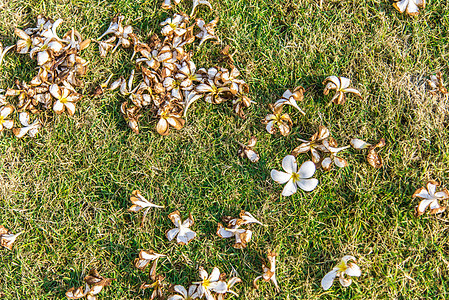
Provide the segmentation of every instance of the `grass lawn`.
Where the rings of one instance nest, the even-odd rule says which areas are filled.
[[[99,299],[148,299],[152,292],[138,289],[149,276],[132,265],[140,249],[152,249],[169,257],[160,261],[159,270],[170,283],[186,285],[199,279],[197,268],[202,265],[209,273],[215,265],[228,274],[235,268],[244,282],[235,286],[242,299],[449,299],[449,215],[414,217],[413,212],[419,201],[410,196],[431,178],[448,187],[449,133],[448,129],[449,107],[447,101],[425,92],[424,79],[439,70],[449,79],[449,2],[442,0],[430,0],[417,18],[399,14],[388,0],[323,0],[322,11],[317,0],[212,0],[213,12],[202,6],[196,15],[208,21],[219,15],[217,31],[222,44],[207,42],[200,47],[195,42],[193,59],[198,67],[212,67],[218,63],[219,52],[224,45],[230,45],[237,66],[250,87],[250,97],[258,103],[248,109],[246,120],[235,116],[229,103],[213,106],[201,101],[191,106],[185,128],[162,138],[155,130],[157,119],[142,118],[140,135],[132,133],[120,113],[121,95],[115,91],[94,98],[88,95],[111,74],[128,76],[133,68],[130,51],[121,49],[104,59],[99,57],[98,46],[94,43],[80,55],[90,61],[82,98],[74,116],[48,114],[47,124],[36,138],[17,139],[9,131],[0,138],[0,223],[14,232],[25,231],[11,251],[0,249],[0,289],[7,299],[65,299],[65,292],[71,287],[78,287],[90,268],[97,267],[102,275],[118,279],[99,294]],[[59,33],[75,27],[84,37],[96,38],[103,33],[116,13],[122,13],[144,41],[160,30],[159,24],[170,14],[160,8],[161,0],[132,0],[102,1],[0,0],[0,40],[5,46],[15,43],[14,29],[34,25],[37,14],[64,19]],[[270,169],[281,169],[281,159],[300,144],[297,138],[308,139],[321,124],[327,126],[339,145],[347,145],[353,136],[372,142],[384,137],[388,145],[381,151],[385,165],[377,171],[366,163],[365,153],[349,149],[343,153],[350,167],[315,173],[321,183],[310,193],[300,191],[291,197],[281,197],[282,186],[270,179]],[[269,111],[268,104],[277,100],[285,90],[300,85],[307,89],[305,100],[298,105],[307,113],[305,117],[289,107],[295,125],[290,136],[269,135],[260,121]],[[268,226],[252,226],[253,238],[245,250],[231,248],[231,241],[219,238],[214,231],[224,215],[237,216],[243,208]],[[349,288],[342,288],[337,281],[329,291],[323,291],[319,281],[343,256],[349,254],[356,256],[363,273]],[[14,79],[29,81],[35,74],[36,63],[26,55],[8,54],[1,67],[0,88],[14,87]],[[350,95],[344,106],[326,105],[331,97],[323,95],[322,80],[330,75],[348,76],[364,96],[363,101]],[[186,247],[166,241],[165,231],[173,227],[167,215],[178,208],[184,218],[191,212],[197,222],[192,228],[199,236]],[[262,273],[261,264],[269,248],[278,251],[277,276],[282,291],[277,294],[273,285],[260,281],[258,290],[252,289],[252,280]],[[166,205],[166,209],[151,209],[143,227],[139,227],[141,215],[128,212],[130,195],[135,188],[154,203]],[[257,150],[262,158],[254,164],[237,156],[238,142],[246,142],[253,134],[258,138]],[[190,13],[192,1],[184,0],[175,10]],[[299,163],[310,159],[310,153],[298,156]]]

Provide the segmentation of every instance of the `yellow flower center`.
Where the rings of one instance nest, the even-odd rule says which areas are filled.
[[[347,269],[348,268],[344,261],[341,262],[341,263],[337,265],[338,271],[341,272],[345,272]]]
[[[204,286],[202,287],[208,288],[210,285],[211,284],[209,279],[205,279],[202,284]]]
[[[291,178],[292,178],[294,182],[299,181],[299,178],[300,180],[299,174],[295,173],[292,173]]]
[[[176,28],[176,24],[172,23],[170,23],[169,25],[174,31]]]
[[[3,116],[0,116],[0,124],[3,124],[5,121]]]
[[[60,101],[62,103],[67,103],[68,101],[68,99],[66,98],[61,98]]]

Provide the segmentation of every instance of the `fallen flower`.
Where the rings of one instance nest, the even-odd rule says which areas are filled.
[[[19,119],[21,123],[24,127],[20,128],[12,128],[13,132],[16,137],[20,138],[26,135],[27,133],[30,137],[34,137],[38,132],[41,127],[41,123],[39,119],[37,119],[31,124],[30,125],[30,120],[29,113],[27,112],[21,112],[19,115]]]
[[[70,299],[78,299],[86,297],[87,300],[97,300],[97,294],[99,294],[103,288],[111,284],[111,282],[116,279],[110,278],[105,278],[99,274],[96,269],[91,269],[88,274],[84,279],[85,283],[86,281],[85,291],[82,286],[76,289],[73,287],[69,289],[66,293],[66,297]]]
[[[318,184],[318,180],[314,178],[311,178],[315,172],[316,168],[314,163],[311,161],[307,161],[302,164],[299,170],[297,165],[296,158],[292,155],[287,155],[282,162],[282,166],[285,172],[281,172],[276,170],[271,170],[271,176],[273,180],[280,184],[287,183],[284,188],[282,194],[284,196],[288,196],[292,195],[297,192],[297,187],[299,187],[305,191],[311,191],[316,188]]]
[[[286,90],[283,95],[282,98],[275,102],[275,107],[286,105],[290,105],[296,108],[301,114],[305,115],[305,112],[298,106],[297,101],[301,101],[304,99],[304,95],[305,89],[301,86],[295,88],[292,93],[290,90]]]
[[[1,225],[0,226],[0,245],[10,250],[12,250],[12,248],[18,236],[22,234],[23,232],[18,233],[16,234],[12,234],[8,229]]]
[[[240,147],[238,151],[238,155],[242,157],[247,157],[250,161],[254,163],[258,161],[259,161],[259,156],[253,149],[253,148],[256,144],[257,140],[257,138],[253,136],[249,141],[247,146],[239,142]]]
[[[11,129],[14,125],[14,121],[12,120],[7,119],[7,118],[14,110],[14,108],[10,105],[5,105],[0,108],[0,132],[3,131],[4,128]]]
[[[274,134],[278,128],[282,136],[286,136],[290,133],[291,127],[294,125],[290,117],[287,113],[282,114],[282,110],[283,106],[276,107],[270,104],[270,107],[273,113],[266,116],[262,121],[263,124],[267,124],[266,129],[269,134]]]
[[[227,288],[226,293],[230,293],[237,297],[239,296],[237,293],[231,290],[236,283],[240,283],[243,281],[239,278],[237,277],[233,277],[226,282]],[[218,294],[217,299],[218,300],[224,300],[225,298],[225,293],[220,293],[222,294]]]
[[[207,24],[205,22],[202,18],[198,18],[196,21],[197,26],[201,29],[201,32],[196,35],[196,37],[200,39],[200,41],[199,46],[200,46],[207,40],[211,39],[215,39],[219,41],[219,39],[215,34],[215,28],[218,23],[219,19],[218,17]]]
[[[174,295],[170,296],[167,300],[188,300],[197,299],[199,298],[198,287],[197,285],[190,285],[188,291],[182,286],[180,285],[175,285],[173,289],[174,289],[175,292],[179,294],[180,295]]]
[[[151,207],[159,208],[163,208],[166,206],[162,206],[156,205],[148,201],[138,190],[134,190],[130,199],[133,204],[128,210],[128,211],[137,212],[141,210],[141,209],[145,209],[142,219],[141,224],[143,224],[143,222],[148,212]]]
[[[425,6],[425,0],[402,0],[394,3],[393,2],[393,6],[400,12],[403,13],[404,11],[408,14],[412,16],[415,16],[419,14],[419,7],[423,8],[424,10]]]
[[[252,235],[252,231],[244,229],[239,229],[238,226],[237,226],[233,228],[228,228],[224,227],[220,222],[218,225],[217,231],[217,235],[222,238],[226,238],[235,237],[236,241],[233,245],[234,248],[238,249],[242,249],[246,248],[247,244],[251,239]]]
[[[163,282],[165,278],[165,277],[161,275],[157,275],[156,278],[152,284],[143,283],[140,288],[140,289],[144,289],[151,288],[153,289],[152,295],[150,296],[150,300],[157,299],[164,299],[164,293],[165,283]]]
[[[164,0],[163,4],[162,5],[162,9],[171,9],[172,7],[172,1],[173,1],[175,5],[179,4],[181,1],[182,0]]]
[[[57,84],[52,84],[49,89],[52,96],[57,99],[53,106],[53,110],[58,114],[62,114],[66,108],[69,115],[73,115],[75,111],[75,107],[76,103],[81,97],[81,95],[70,89],[65,86],[60,88]]]
[[[166,257],[166,255],[156,253],[152,250],[141,250],[139,253],[139,258],[136,258],[134,262],[136,268],[140,270],[144,270],[151,261],[154,261],[149,273],[152,280],[155,280],[157,263],[158,263],[158,259],[162,257]]]
[[[218,268],[214,267],[212,272],[208,278],[208,273],[203,269],[205,268],[199,267],[199,273],[202,281],[198,282],[194,282],[192,283],[198,285],[198,294],[200,298],[204,296],[208,300],[213,300],[215,299],[211,292],[213,292],[221,294],[226,293],[227,289],[227,284],[223,281],[220,280],[220,272]]]
[[[380,168],[383,164],[381,156],[375,151],[377,150],[375,149],[384,147],[386,145],[385,141],[382,137],[376,145],[372,145],[362,140],[355,138],[351,139],[350,143],[353,148],[357,150],[364,149],[368,148],[369,149],[368,153],[367,158],[368,163],[375,168]]]
[[[262,278],[267,282],[271,280],[275,286],[276,290],[279,291],[279,285],[278,285],[275,273],[276,271],[276,258],[277,254],[273,251],[268,250],[268,259],[271,267],[267,267],[264,262],[262,265],[263,271],[263,275],[259,276],[254,279],[253,284],[256,289],[258,289],[257,281]]]
[[[327,96],[330,90],[336,90],[335,96],[331,99],[329,103],[333,102],[336,104],[344,104],[346,98],[345,93],[352,93],[356,95],[361,98],[362,97],[359,91],[353,88],[349,88],[350,83],[350,79],[344,77],[330,76],[324,80],[323,85],[326,85],[323,94]]]
[[[321,163],[322,168],[328,172],[331,168],[333,163],[340,168],[347,167],[348,165],[347,161],[346,160],[342,158],[337,156],[338,152],[339,152],[346,149],[350,147],[351,146],[337,147],[337,142],[332,138],[333,139],[323,141],[323,146],[327,149],[330,154],[330,157],[326,157]]]
[[[255,218],[252,214],[244,210],[240,212],[240,218],[238,219],[231,219],[228,223],[229,226],[238,226],[236,227],[242,226],[247,224],[256,223],[263,226],[263,223],[262,223]]]
[[[324,152],[328,152],[327,148],[323,146],[322,142],[329,138],[330,134],[328,129],[324,126],[320,125],[317,132],[311,137],[310,141],[299,139],[303,143],[297,147],[292,151],[292,155],[296,156],[303,153],[310,151],[312,156],[312,161],[316,164],[320,163],[321,159],[321,155],[320,155],[319,151]]]
[[[415,215],[418,217],[424,214],[426,209],[430,206],[430,210],[431,214],[441,213],[446,210],[446,206],[440,206],[439,200],[449,199],[449,191],[445,189],[439,192],[436,192],[436,187],[440,185],[437,181],[431,180],[427,183],[426,188],[422,187],[422,188],[416,190],[412,197],[414,198],[417,197],[423,199],[415,209]]]
[[[347,255],[342,258],[341,262],[328,273],[325,275],[321,281],[321,285],[324,290],[328,290],[332,285],[334,280],[338,275],[340,283],[344,287],[349,286],[352,282],[351,276],[361,277],[361,271],[359,267],[355,263],[357,259],[353,256]],[[345,275],[348,277],[347,279]]]
[[[427,80],[427,82],[430,88],[429,92],[434,95],[435,95],[439,92],[446,96],[448,95],[448,91],[444,86],[442,74],[439,70],[436,74],[437,75],[432,75],[430,76],[430,80]],[[1,59],[0,61],[1,63]]]
[[[171,213],[168,217],[172,222],[177,227],[166,232],[166,236],[170,242],[177,236],[177,243],[183,245],[187,244],[196,237],[196,233],[188,228],[193,226],[194,222],[193,218],[191,214],[189,214],[189,218],[187,218],[183,223],[179,211],[176,211]]]

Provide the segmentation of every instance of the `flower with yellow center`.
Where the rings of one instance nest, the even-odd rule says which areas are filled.
[[[0,132],[3,131],[4,128],[10,129],[13,127],[14,123],[14,121],[12,120],[8,120],[7,118],[14,110],[14,108],[10,105],[5,105],[0,108]]]
[[[66,87],[60,87],[56,84],[52,84],[49,90],[52,96],[57,99],[53,106],[53,110],[58,114],[63,113],[66,108],[69,115],[73,115],[75,111],[75,103],[79,100],[80,96],[72,90]]]
[[[272,179],[278,183],[282,184],[287,183],[284,188],[282,192],[282,196],[288,196],[292,195],[297,192],[297,187],[298,187],[305,191],[311,191],[317,187],[318,180],[314,178],[311,178],[315,172],[316,168],[314,163],[312,161],[308,161],[304,162],[298,170],[296,159],[293,155],[287,155],[282,162],[282,166],[285,172],[275,170],[271,170],[271,175]]]
[[[210,276],[208,276],[208,273],[200,266],[199,271],[202,281],[192,283],[198,285],[198,290],[199,298],[204,297],[208,300],[213,300],[215,299],[211,292],[222,294],[227,293],[227,286],[226,282],[220,280],[220,270],[215,266]]]
[[[349,286],[352,282],[351,276],[360,277],[361,275],[361,271],[359,267],[355,264],[356,260],[355,256],[348,255],[343,257],[340,263],[324,276],[321,282],[321,285],[324,290],[328,290],[332,285],[334,280],[338,275],[339,280],[343,287]],[[348,277],[346,279],[345,275]]]

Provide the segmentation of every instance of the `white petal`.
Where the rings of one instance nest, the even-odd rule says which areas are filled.
[[[64,104],[58,100],[54,103],[53,110],[57,113],[62,113],[64,109]]]
[[[343,287],[347,287],[351,285],[352,281],[352,279],[351,278],[347,278],[347,279],[343,277],[339,277],[339,280],[341,284]]]
[[[324,290],[328,290],[332,285],[335,278],[337,274],[337,270],[333,270],[331,271],[325,275],[321,281],[321,285]]]
[[[227,285],[224,281],[215,281],[210,284],[209,289],[211,291],[213,291],[217,293],[225,293],[227,290]],[[218,280],[218,278],[216,279]]]
[[[296,193],[297,192],[297,188],[296,184],[293,181],[293,179],[290,179],[284,187],[283,192],[282,190],[282,195],[285,196],[290,196]]]
[[[351,139],[350,143],[353,148],[358,150],[361,149],[365,149],[371,146],[372,145],[360,139],[354,138],[352,139]]]
[[[311,161],[305,161],[301,166],[298,172],[298,174],[300,178],[309,178],[313,176],[316,170],[315,164]]]
[[[327,171],[330,170],[332,162],[332,159],[330,157],[326,157],[321,163],[321,167],[325,170]]]
[[[418,211],[423,214],[426,209],[434,200],[430,199],[432,200],[425,200],[421,201],[419,205],[418,206]]]
[[[292,155],[288,155],[283,159],[282,164],[282,166],[284,170],[288,173],[292,174],[297,172],[297,165],[296,158]],[[312,174],[313,176],[313,173]]]
[[[310,178],[312,179],[302,179],[295,183],[301,188],[301,189],[308,192],[314,190],[318,184],[318,180],[314,178]]]
[[[218,268],[216,267],[214,267],[214,268],[209,278],[209,279],[211,282],[218,281],[220,276],[220,272]]]
[[[273,169],[272,171],[271,169],[271,178],[275,181],[280,184],[283,184],[287,182],[291,178],[291,174],[286,173],[284,172],[278,171]]]
[[[348,268],[345,272],[346,274],[350,276],[354,276],[358,277],[361,276],[361,271],[359,266],[358,266],[354,263],[350,263],[348,264]]]
[[[174,287],[174,291],[180,294],[185,298],[187,298],[188,294],[187,295],[187,291],[183,286],[179,285],[175,285]]]
[[[174,238],[179,232],[179,228],[176,228],[169,230],[166,235],[169,241],[172,241]]]

